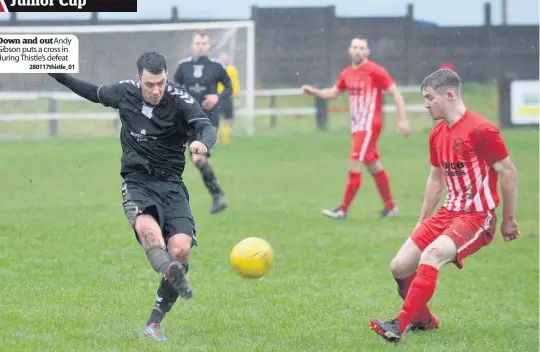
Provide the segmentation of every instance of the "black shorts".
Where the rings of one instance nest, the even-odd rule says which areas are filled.
[[[197,246],[195,223],[191,211],[189,201],[189,193],[182,181],[177,178],[169,180],[165,180],[156,176],[136,174],[127,174],[122,185],[123,206],[127,219],[135,232],[135,221],[138,215],[145,214],[153,216],[158,223],[161,229],[165,243],[168,243],[169,238],[176,234],[186,234],[192,238],[192,246]],[[135,233],[136,239],[141,242],[136,232]]]
[[[219,101],[218,110],[219,108],[219,114],[222,115],[225,120],[232,120],[234,117],[234,102],[232,98],[228,98],[223,100]]]

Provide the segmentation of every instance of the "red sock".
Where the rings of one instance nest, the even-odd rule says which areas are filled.
[[[340,208],[342,211],[347,212],[359,189],[361,185],[361,173],[349,172],[349,177],[344,196],[342,204]]]
[[[429,301],[432,297],[435,291],[437,281],[438,271],[436,268],[429,265],[421,264],[418,269],[415,277],[412,281],[410,288],[405,300],[401,311],[398,317],[400,320],[400,330],[402,334],[407,326],[412,320]]]
[[[410,276],[404,279],[394,278],[398,286],[398,292],[402,299],[405,300],[411,284],[413,280],[416,276],[416,272]],[[432,314],[426,304],[417,314],[412,320],[413,323],[423,323],[425,324],[430,322]]]
[[[373,176],[379,193],[384,203],[385,210],[390,210],[394,208],[394,204],[390,187],[390,183],[388,175],[385,170],[381,170],[381,171],[374,175]]]

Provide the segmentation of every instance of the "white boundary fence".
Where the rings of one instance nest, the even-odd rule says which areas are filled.
[[[59,120],[118,120],[118,113],[113,109],[108,112],[90,112],[66,113],[58,112],[57,102],[62,101],[85,100],[72,92],[59,92],[45,91],[43,92],[0,92],[0,100],[9,101],[34,101],[42,99],[48,99],[48,105],[47,112],[37,113],[4,113],[0,112],[0,121],[24,121],[49,120],[49,134],[54,137],[57,133],[57,125]],[[299,96],[303,94],[299,88],[288,88],[284,89],[278,89],[256,90],[255,97],[269,97],[269,104],[268,108],[257,108],[253,110],[255,117],[261,117],[265,116],[270,118],[270,126],[275,127],[277,123],[277,117],[294,116],[314,116],[319,123],[320,117],[328,114],[326,102],[322,103],[315,97],[313,106],[286,108],[277,108],[277,98],[285,96]],[[422,104],[410,104],[405,107],[408,112],[421,112],[425,109]],[[410,93],[419,92],[419,88],[415,86],[404,86],[399,88],[402,93]],[[246,122],[250,121],[251,116],[247,116],[249,110],[245,108],[240,108],[235,112],[236,116],[243,117],[247,117]],[[396,112],[395,104],[391,104],[385,104],[383,108],[384,112]]]

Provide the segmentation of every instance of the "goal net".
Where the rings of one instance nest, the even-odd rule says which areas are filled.
[[[115,83],[121,80],[134,79],[137,73],[136,61],[142,52],[155,51],[162,53],[167,60],[170,81],[180,60],[192,55],[191,48],[192,37],[195,32],[203,30],[211,37],[212,45],[209,55],[216,56],[221,52],[228,52],[231,64],[237,66],[240,88],[240,96],[236,100],[236,111],[235,132],[253,134],[254,103],[255,59],[254,23],[250,21],[212,22],[160,24],[76,26],[38,27],[3,27],[2,34],[74,34],[79,39],[79,73],[75,76],[98,85]],[[85,137],[100,136],[117,133],[119,125],[116,111],[87,101],[75,95],[45,74],[1,74],[0,79],[0,86],[4,87],[0,93],[0,138],[27,137],[43,137],[49,135]]]

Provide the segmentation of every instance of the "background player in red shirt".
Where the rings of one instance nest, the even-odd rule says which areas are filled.
[[[349,53],[352,59],[352,65],[345,68],[341,73],[338,80],[333,87],[325,89],[317,89],[308,85],[301,87],[304,93],[328,100],[334,99],[347,90],[349,98],[351,121],[352,143],[349,165],[349,177],[342,203],[335,209],[323,209],[323,214],[334,219],[346,219],[348,210],[361,185],[361,173],[365,163],[374,178],[379,193],[384,203],[384,208],[381,213],[381,217],[389,217],[398,215],[392,196],[388,175],[381,163],[377,143],[382,127],[382,110],[383,106],[382,91],[388,91],[396,101],[398,116],[398,130],[406,136],[410,133],[409,123],[406,116],[404,100],[392,78],[386,69],[368,59],[370,52],[367,39],[363,37],[356,37],[350,42]]]
[[[418,224],[409,238],[401,248],[391,263],[391,271],[398,285],[398,292],[404,300],[401,312],[396,318],[388,321],[370,320],[371,328],[388,341],[399,342],[405,331],[436,329],[439,325],[437,317],[426,307],[435,290],[438,273],[442,266],[452,262],[462,270],[464,259],[492,242],[496,229],[496,219],[495,210],[499,203],[497,183],[500,176],[503,202],[501,233],[506,242],[516,239],[520,236],[514,216],[517,198],[517,173],[498,128],[485,118],[467,109],[460,96],[461,81],[457,73],[447,69],[440,69],[425,78],[422,87],[426,108],[434,120],[442,120],[431,131],[429,142],[431,171],[427,181],[425,195]],[[433,211],[439,202],[446,184],[447,193],[444,205],[433,215]]]

